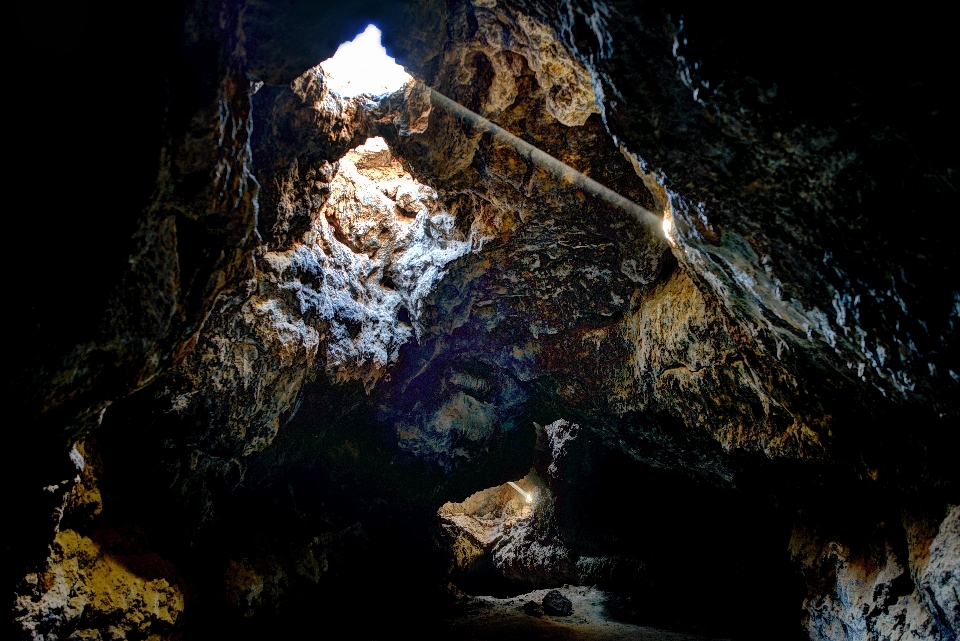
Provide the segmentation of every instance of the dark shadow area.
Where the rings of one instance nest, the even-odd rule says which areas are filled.
[[[596,582],[599,588],[613,593],[607,612],[616,619],[637,624],[736,639],[804,639],[799,623],[805,585],[786,554],[792,516],[762,497],[714,487],[683,474],[642,465],[621,453],[586,444],[575,445],[589,450],[589,456],[571,461],[578,469],[566,472],[557,507],[557,519],[564,538],[578,554],[587,557],[613,557]]]

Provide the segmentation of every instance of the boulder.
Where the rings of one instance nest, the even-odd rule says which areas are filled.
[[[571,600],[567,598],[558,590],[555,589],[548,592],[544,597],[542,601],[543,609],[545,613],[554,616],[567,616],[571,614],[573,609]]]

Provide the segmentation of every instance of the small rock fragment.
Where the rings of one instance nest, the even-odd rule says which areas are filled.
[[[555,616],[569,616],[572,612],[572,602],[557,590],[554,589],[546,594],[542,601],[543,607],[543,611],[548,614]]]
[[[401,210],[410,215],[416,215],[424,206],[421,200],[421,195],[415,187],[403,186],[398,189],[396,196],[396,201]]]
[[[369,139],[362,145],[356,148],[354,152],[357,156],[354,161],[358,169],[368,169],[385,168],[390,167],[393,161],[392,153],[382,138],[377,137]]]

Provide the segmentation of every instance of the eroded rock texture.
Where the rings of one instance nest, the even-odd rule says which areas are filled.
[[[450,550],[450,576],[461,588],[470,591],[494,588],[509,592],[528,585],[561,584],[579,579],[575,569],[581,563],[566,546],[555,518],[555,493],[558,489],[557,477],[566,451],[566,443],[577,436],[579,426],[560,419],[544,427],[538,426],[538,448],[544,453],[538,459],[536,468],[518,482],[487,489],[472,495],[462,502],[450,502],[443,505],[438,512],[445,541],[443,546]]]
[[[607,611],[622,620],[732,638],[955,639],[960,632],[957,455],[953,444],[960,386],[955,323],[960,322],[956,249],[945,223],[957,208],[955,111],[941,89],[948,56],[932,12],[867,16],[825,5],[749,13],[697,3],[535,2],[280,3],[232,1],[175,3],[130,19],[98,5],[49,19],[24,9],[8,54],[17,86],[33,86],[67,45],[79,51],[63,82],[72,99],[15,105],[22,127],[16,183],[37,202],[49,191],[53,218],[19,214],[17,242],[30,250],[30,278],[14,275],[25,352],[11,367],[17,465],[9,476],[16,528],[6,531],[16,634],[30,638],[172,638],[182,635],[275,636],[310,619],[316,608],[356,619],[357,635],[375,636],[391,617],[365,617],[370,586],[421,600],[425,619],[459,590],[516,593],[574,582],[608,591]],[[392,95],[343,98],[330,90],[317,63],[370,22],[380,25],[388,48],[416,79]],[[68,121],[84,122],[90,155],[57,183],[43,173]],[[560,171],[447,108],[437,91],[568,165]],[[573,172],[581,172],[654,214],[640,219],[596,196]],[[691,608],[679,595],[707,579],[717,588],[710,601]],[[504,482],[515,480],[538,496],[530,507]],[[30,29],[53,19],[54,49]],[[376,607],[398,614],[410,606],[385,597]],[[93,101],[89,70],[104,69]]]
[[[79,639],[158,639],[168,637],[184,607],[183,593],[163,577],[149,579],[150,569],[136,565],[137,558],[118,558],[104,552],[94,541],[71,530],[63,530],[57,534],[51,546],[51,555],[43,572],[29,574],[25,579],[29,591],[17,597],[14,615],[24,632],[36,639],[56,638]],[[144,559],[149,564],[154,559]]]

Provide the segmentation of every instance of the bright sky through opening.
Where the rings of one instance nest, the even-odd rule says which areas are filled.
[[[385,48],[381,44],[381,31],[371,24],[351,41],[341,44],[333,56],[320,64],[331,89],[346,98],[364,94],[378,95],[395,91],[412,79],[401,66],[395,63],[394,59],[387,56]]]

